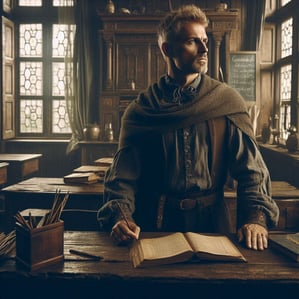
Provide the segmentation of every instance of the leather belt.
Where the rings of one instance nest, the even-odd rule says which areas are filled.
[[[192,197],[194,198],[187,198],[179,199],[172,196],[168,196],[164,195],[161,196],[159,201],[157,215],[157,228],[160,229],[162,228],[164,212],[165,206],[170,207],[184,211],[191,210],[195,208],[200,209],[210,206],[216,203],[216,201],[223,197],[223,189],[206,195],[200,194],[193,194]]]
[[[224,193],[217,191],[219,192],[212,193],[208,195],[203,196],[196,198],[186,198],[179,200],[178,204],[180,209],[183,210],[188,210],[196,208],[194,207],[204,208],[208,206],[213,205],[220,197]]]

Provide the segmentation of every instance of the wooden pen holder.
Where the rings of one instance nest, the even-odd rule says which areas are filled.
[[[42,267],[54,264],[64,260],[64,221],[60,221],[55,223],[44,226],[37,228],[30,229],[25,228],[17,222],[16,225],[16,260],[27,268],[32,271],[42,268]]]

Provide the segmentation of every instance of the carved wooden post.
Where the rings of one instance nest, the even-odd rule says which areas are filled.
[[[219,59],[220,55],[220,47],[221,43],[224,33],[222,32],[213,32],[213,38],[215,42],[214,53],[214,64],[213,77],[217,80],[219,80],[219,71],[220,63]]]
[[[106,89],[111,89],[113,85],[113,70],[112,72],[113,64],[113,36],[109,35],[104,35],[103,37],[105,41],[106,46],[107,60],[106,79]]]
[[[211,76],[218,80],[219,79],[220,63],[220,48],[223,38],[226,34],[230,34],[230,32],[238,27],[238,10],[207,10],[206,13],[210,21],[209,25],[208,30],[212,35],[215,43],[213,50],[213,55],[214,63]],[[227,50],[228,50],[225,54],[227,61],[229,54],[230,49],[228,45]]]

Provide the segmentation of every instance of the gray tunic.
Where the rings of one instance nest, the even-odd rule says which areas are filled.
[[[138,108],[130,107],[124,116],[119,148],[112,166],[107,173],[105,180],[104,206],[99,210],[98,218],[101,225],[109,229],[121,216],[113,204],[113,200],[118,200],[129,219],[135,220],[142,230],[148,230],[152,231],[156,229],[157,209],[161,194],[174,195],[179,198],[198,193],[208,191],[212,188],[211,167],[211,142],[207,123],[207,119],[219,116],[227,116],[228,135],[225,152],[225,166],[231,177],[237,181],[238,218],[238,228],[246,223],[257,223],[269,227],[276,226],[278,219],[278,207],[271,197],[271,185],[269,173],[252,134],[245,110],[238,98],[235,103],[231,100],[216,113],[217,104],[209,111],[209,105],[203,102],[207,93],[210,100],[219,101],[219,95],[211,97],[207,91],[217,89],[220,83],[214,81],[205,75],[200,82],[194,82],[195,90],[189,88],[186,96],[177,97],[178,90],[171,90],[171,84],[166,78],[162,78],[158,89],[155,85],[148,93],[140,96],[136,103],[132,104]],[[172,226],[169,230],[182,230],[180,214],[173,213]],[[201,218],[228,217],[226,214],[219,215],[209,214]],[[194,98],[199,98],[202,102],[198,101],[196,108],[190,107],[190,102],[194,102]],[[171,110],[180,114],[171,114],[169,123],[165,111]],[[135,114],[138,109],[143,106],[144,112]],[[197,95],[197,90],[205,94],[201,97]],[[190,117],[186,117],[184,113],[187,109]],[[200,110],[202,106],[208,107],[204,111]],[[157,117],[158,113],[162,113],[162,117]],[[159,108],[157,106],[155,101],[159,101]],[[153,101],[145,102],[152,97]],[[230,113],[226,111],[228,104]],[[241,117],[237,114],[239,110]]]

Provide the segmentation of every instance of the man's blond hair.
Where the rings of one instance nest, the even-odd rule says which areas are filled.
[[[157,32],[158,38],[158,43],[161,48],[162,42],[170,42],[175,41],[175,38],[179,31],[180,31],[181,25],[190,22],[197,22],[201,24],[206,27],[208,26],[208,19],[206,15],[200,8],[195,5],[183,5],[176,10],[172,11],[165,16],[163,20],[159,24]]]

